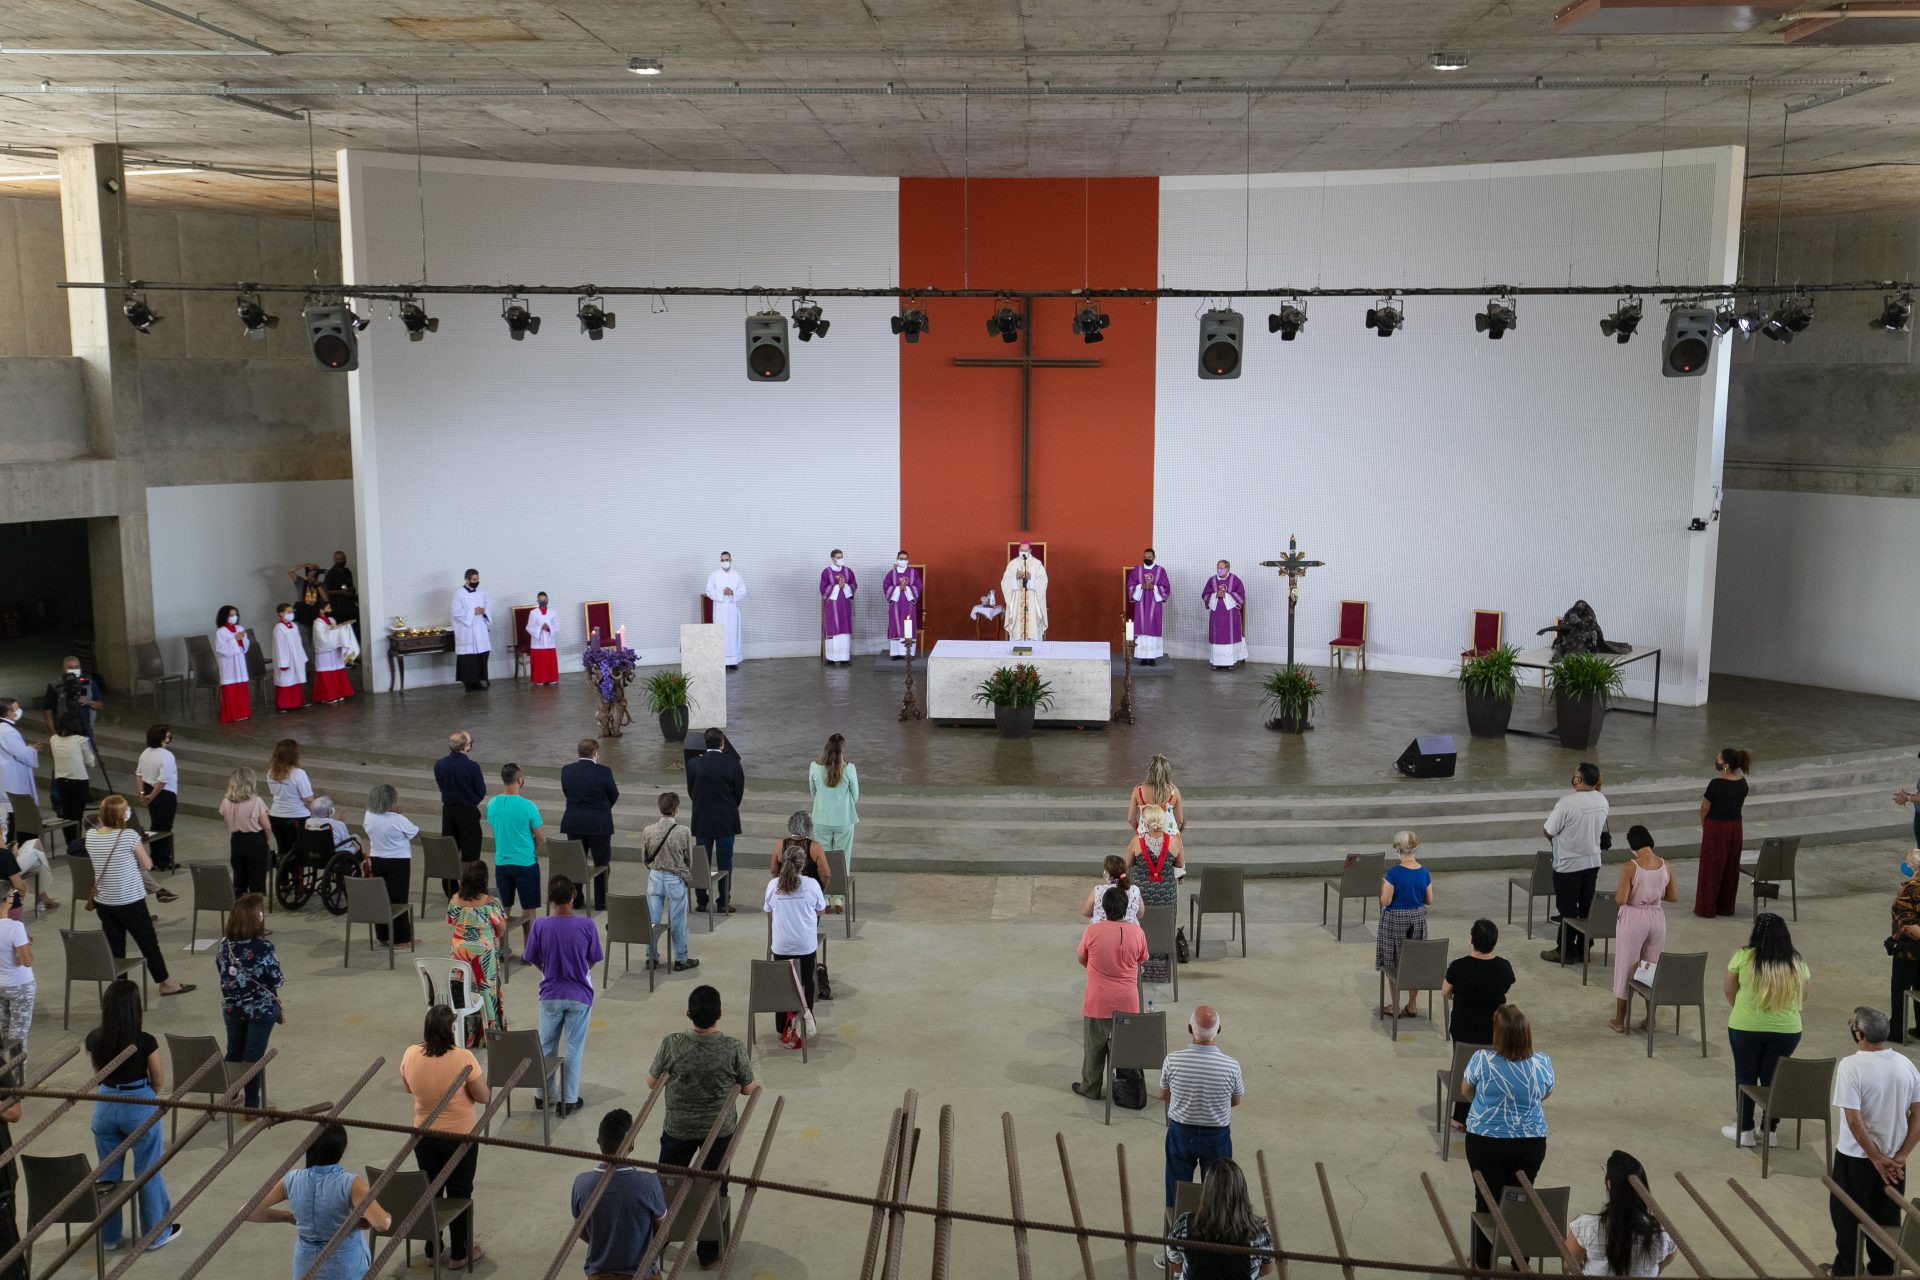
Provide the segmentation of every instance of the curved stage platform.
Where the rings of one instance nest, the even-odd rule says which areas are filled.
[[[741,852],[765,856],[793,810],[806,807],[805,767],[830,732],[844,732],[863,785],[855,868],[1025,874],[1096,873],[1100,856],[1123,849],[1126,796],[1156,751],[1170,756],[1187,801],[1190,851],[1261,874],[1304,875],[1335,869],[1347,852],[1380,850],[1401,827],[1421,833],[1424,856],[1462,866],[1522,865],[1540,845],[1539,824],[1582,757],[1602,765],[1616,834],[1644,822],[1667,853],[1687,858],[1697,843],[1699,794],[1721,745],[1750,749],[1756,758],[1747,836],[1800,835],[1806,844],[1886,838],[1898,850],[1910,845],[1910,817],[1889,796],[1915,780],[1916,703],[1904,700],[1717,676],[1708,707],[1663,706],[1658,717],[1613,712],[1592,752],[1568,752],[1550,738],[1472,739],[1452,680],[1388,673],[1333,675],[1313,732],[1298,737],[1266,731],[1258,711],[1260,666],[1222,674],[1181,660],[1136,680],[1137,724],[1090,730],[1043,730],[1027,741],[1003,742],[991,730],[899,721],[901,668],[825,668],[812,659],[753,660],[729,676],[730,732],[750,777]],[[529,770],[529,792],[554,824],[563,808],[556,776],[580,737],[594,734],[596,697],[581,675],[540,690],[506,678],[473,695],[453,684],[358,696],[349,703],[278,716],[269,709],[240,725],[212,723],[203,695],[191,721],[170,710],[182,775],[182,812],[211,816],[230,768],[263,768],[274,739],[299,738],[310,776],[353,820],[370,784],[391,781],[424,830],[438,830],[438,800],[429,771],[451,728],[468,729],[489,778],[509,759]],[[623,738],[603,741],[602,756],[623,784],[615,857],[637,857],[636,833],[654,819],[658,790],[684,790],[679,746],[664,744],[642,702]],[[98,736],[115,784],[128,788],[149,706],[118,698]],[[1391,765],[1412,736],[1453,733],[1460,756],[1454,779],[1406,780]],[[1521,690],[1514,724],[1544,729],[1552,715],[1537,689]],[[225,848],[181,855],[225,858]]]

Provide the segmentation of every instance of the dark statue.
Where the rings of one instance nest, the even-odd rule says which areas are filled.
[[[1585,600],[1578,600],[1562,616],[1557,626],[1549,625],[1535,634],[1555,633],[1556,637],[1552,644],[1552,655],[1555,662],[1570,653],[1628,653],[1633,646],[1624,643],[1607,641],[1598,623],[1594,610]]]

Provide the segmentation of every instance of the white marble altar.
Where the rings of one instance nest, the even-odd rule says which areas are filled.
[[[929,716],[937,722],[990,722],[993,708],[972,699],[978,684],[999,667],[1018,664],[1033,665],[1052,686],[1054,706],[1037,714],[1036,723],[1107,723],[1112,709],[1112,647],[1108,643],[1059,641],[1016,642],[940,639],[927,658],[927,704]],[[1032,649],[1031,655],[1015,655],[1015,647]]]
[[[724,652],[724,628],[718,623],[688,623],[680,627],[680,664],[682,673],[689,678],[689,732],[696,733],[711,727],[727,727],[727,694]]]

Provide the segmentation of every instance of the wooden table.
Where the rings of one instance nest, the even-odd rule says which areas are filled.
[[[389,692],[395,691],[396,683],[399,690],[404,692],[404,663],[407,658],[455,652],[454,636],[451,629],[428,634],[404,636],[388,634],[386,655],[389,672]]]

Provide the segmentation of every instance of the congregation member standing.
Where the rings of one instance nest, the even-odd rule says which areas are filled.
[[[231,772],[218,810],[230,833],[230,864],[236,897],[251,892],[265,893],[272,857],[267,834],[271,821],[269,806],[257,793],[257,777],[252,769],[242,767]]]
[[[535,608],[528,613],[524,629],[527,638],[529,661],[529,680],[532,685],[549,685],[558,683],[557,644],[558,616],[550,608],[550,598],[544,590],[538,594]]]
[[[1750,787],[1745,775],[1751,764],[1750,752],[1724,747],[1715,757],[1716,776],[1707,785],[1699,808],[1702,828],[1694,915],[1706,918],[1734,915],[1740,877],[1739,870],[1743,834],[1742,811]]]
[[[231,723],[250,719],[250,678],[246,657],[251,638],[240,622],[239,610],[227,604],[218,611],[212,641],[217,665],[220,690],[220,723]]]
[[[166,1082],[157,1039],[143,1029],[143,1008],[139,984],[122,977],[106,985],[101,997],[101,1023],[85,1037],[85,1047],[96,1070],[104,1069],[125,1050],[132,1050],[122,1063],[105,1074],[95,1089],[104,1098],[94,1103],[91,1125],[97,1155],[103,1162],[129,1141],[135,1180],[154,1170],[136,1193],[139,1223],[156,1224],[170,1213],[171,1205],[163,1173],[154,1168],[163,1157],[163,1123],[146,1123],[156,1115],[154,1100]],[[99,1228],[99,1239],[107,1250],[117,1250],[122,1242],[123,1212],[116,1207]],[[124,1172],[125,1155],[113,1158],[92,1180],[116,1189]],[[169,1244],[184,1231],[180,1223],[173,1223],[148,1248],[149,1252]]]
[[[396,790],[391,784],[377,784],[370,789],[362,824],[368,838],[367,854],[372,872],[385,882],[389,904],[405,905],[410,899],[412,842],[420,830],[400,809]],[[411,915],[395,917],[392,926],[393,945],[398,948],[411,949],[414,941]],[[375,936],[382,944],[388,941],[389,925],[375,925]]]
[[[1499,937],[1496,923],[1483,917],[1470,926],[1470,954],[1450,961],[1442,985],[1442,1000],[1451,1002],[1450,1036],[1457,1045],[1491,1045],[1494,1011],[1504,1004],[1517,977],[1509,961],[1493,954]],[[1452,1125],[1456,1131],[1464,1131],[1469,1109],[1465,1100],[1455,1100]]]
[[[739,605],[746,595],[745,579],[734,568],[730,552],[722,551],[717,569],[708,576],[704,594],[712,604],[711,614],[712,622],[722,625],[724,640],[724,663],[728,670],[736,669],[743,659],[742,618]]]
[[[673,972],[697,968],[699,961],[688,956],[687,910],[691,871],[692,836],[689,828],[676,821],[680,798],[675,792],[663,792],[656,801],[661,818],[641,832],[643,860],[647,875],[647,897],[650,922],[668,924]],[[649,940],[648,963],[651,967],[661,962]]]
[[[1884,1191],[1904,1192],[1907,1160],[1920,1137],[1920,1071],[1903,1053],[1891,1049],[1889,1019],[1881,1010],[1858,1006],[1847,1024],[1857,1052],[1841,1060],[1835,1071],[1832,1101],[1844,1120],[1835,1144],[1832,1178],[1839,1188],[1897,1241],[1899,1237],[1900,1208]],[[1858,1218],[1835,1196],[1830,1196],[1830,1216],[1835,1230],[1836,1254],[1829,1273],[1836,1277],[1855,1276],[1857,1242],[1862,1230]],[[1895,1275],[1894,1261],[1869,1234],[1866,1241],[1869,1275]]]
[[[820,756],[808,766],[808,787],[812,800],[811,817],[814,834],[823,849],[839,851],[843,856],[846,873],[852,875],[852,850],[858,818],[859,783],[856,766],[845,758],[845,741],[842,734],[830,734]],[[844,910],[844,905],[830,905],[829,912],[837,914]]]
[[[1207,608],[1210,650],[1209,663],[1215,669],[1230,669],[1245,661],[1248,655],[1244,628],[1245,584],[1231,570],[1229,560],[1217,560],[1216,574],[1203,585],[1203,602]]]
[[[353,697],[352,682],[345,669],[347,662],[360,656],[352,623],[340,619],[336,604],[325,600],[320,606],[312,631],[314,654],[314,678],[313,695],[315,703],[331,705]]]
[[[274,677],[276,713],[300,709],[305,705],[307,656],[295,619],[293,605],[284,603],[277,607],[278,623],[273,630]]]
[[[1167,1128],[1165,1138],[1165,1206],[1171,1211],[1179,1183],[1195,1180],[1211,1163],[1232,1158],[1231,1111],[1242,1103],[1246,1091],[1240,1063],[1219,1049],[1217,1042],[1223,1019],[1212,1006],[1198,1005],[1187,1022],[1190,1044],[1168,1054],[1163,1061],[1156,1097],[1167,1103]]]
[[[455,644],[457,678],[469,692],[490,687],[490,602],[486,592],[480,588],[480,576],[475,568],[465,572],[463,585],[454,592],[450,608]]]
[[[850,666],[853,599],[858,587],[856,575],[844,562],[844,553],[838,547],[831,552],[828,566],[822,570],[819,583],[821,602],[821,624],[824,660],[831,665]]]
[[[1179,834],[1186,828],[1181,794],[1174,781],[1171,763],[1164,754],[1156,754],[1150,760],[1144,781],[1135,787],[1130,797],[1127,820],[1127,825],[1141,835],[1146,834],[1145,811],[1148,806],[1157,806],[1163,810],[1165,830],[1170,834]]]
[[[285,861],[297,855],[300,842],[300,833],[310,815],[314,790],[308,775],[300,765],[300,748],[297,740],[286,738],[276,742],[269,764],[268,783],[271,800],[269,813],[278,859]]]
[[[94,751],[75,714],[69,710],[61,715],[49,743],[52,765],[52,800],[56,816],[74,823],[67,845],[67,853],[76,852],[81,842],[86,812],[91,797],[90,768],[98,763]],[[42,832],[42,845],[46,844],[46,835]]]
[[[35,771],[39,762],[42,744],[26,742],[17,727],[24,714],[23,706],[15,698],[0,698],[0,804],[6,804],[7,824],[6,844],[11,847],[19,845],[26,836],[38,836],[39,832],[21,832],[16,829],[11,804],[4,798],[9,794],[22,795],[39,802]]]
[[[441,1003],[426,1010],[421,1043],[407,1046],[398,1069],[403,1086],[414,1099],[412,1125],[425,1128],[435,1108],[457,1079],[464,1080],[414,1149],[417,1163],[430,1182],[450,1164],[454,1167],[439,1191],[441,1198],[472,1198],[479,1146],[447,1135],[467,1135],[477,1126],[476,1104],[484,1106],[492,1099],[485,1072],[474,1053],[456,1043],[453,1010]],[[450,1241],[446,1266],[457,1272],[486,1257],[485,1253],[471,1238],[474,1220],[481,1215],[477,1209],[452,1217],[449,1226]],[[438,1252],[438,1236],[424,1245],[429,1259]]]
[[[32,944],[24,923],[10,912],[0,915],[0,1035],[23,1055],[27,1052],[37,991]],[[0,860],[7,856],[0,851]]]
[[[145,735],[146,746],[136,764],[136,780],[139,790],[138,803],[148,810],[148,828],[152,835],[171,835],[177,812],[179,777],[177,760],[170,748],[172,737],[170,726],[163,723],[150,726]],[[156,868],[172,871],[175,861],[172,839],[155,842],[162,848],[162,854],[154,859]]]
[[[1659,857],[1647,828],[1636,824],[1626,834],[1633,858],[1622,866],[1615,894],[1618,912],[1612,987],[1616,1005],[1608,1028],[1618,1033],[1626,1032],[1630,1006],[1629,985],[1639,964],[1656,965],[1664,949],[1667,930],[1663,904],[1678,900],[1669,862]]]
[[[297,1226],[291,1274],[305,1278],[313,1261],[342,1224],[352,1216],[354,1206],[364,1204],[355,1224],[383,1232],[391,1228],[391,1215],[370,1196],[371,1188],[366,1179],[341,1165],[349,1143],[346,1127],[329,1121],[307,1149],[304,1168],[294,1170],[275,1183],[247,1220],[259,1223],[287,1223]],[[372,1264],[368,1238],[355,1229],[327,1259],[312,1280],[364,1280]]]
[[[1103,1097],[1113,1014],[1139,1012],[1138,970],[1147,960],[1147,945],[1141,927],[1125,922],[1128,894],[1116,886],[1107,890],[1102,899],[1102,917],[1087,925],[1077,948],[1077,962],[1087,970],[1083,1000],[1083,1059],[1081,1079],[1071,1084],[1072,1093],[1093,1101]]]
[[[451,960],[466,971],[470,996],[479,998],[479,1011],[466,1019],[465,1044],[471,1049],[486,1043],[488,1035],[510,1029],[504,1011],[503,952],[508,930],[507,916],[499,901],[488,890],[489,870],[483,861],[464,863],[458,889],[448,902],[445,919],[452,930]]]
[[[1177,1214],[1167,1228],[1168,1239],[1176,1242],[1156,1257],[1156,1265],[1166,1265],[1178,1280],[1259,1280],[1274,1273],[1272,1229],[1254,1210],[1245,1175],[1233,1160],[1219,1160],[1205,1168],[1197,1209]],[[1183,1246],[1205,1243],[1258,1251],[1232,1254]]]
[[[516,900],[519,907],[524,951],[526,931],[542,898],[537,854],[545,838],[542,818],[536,805],[522,794],[525,776],[517,764],[507,763],[500,771],[504,791],[489,799],[485,816],[494,834],[496,889],[511,922]]]
[[[1407,941],[1427,938],[1427,909],[1433,898],[1431,873],[1417,861],[1418,837],[1411,831],[1397,832],[1391,841],[1400,861],[1385,871],[1379,896],[1380,916],[1376,932],[1376,970],[1392,975],[1396,972],[1402,949]],[[1392,1017],[1398,1001],[1397,979],[1388,976],[1389,1003],[1378,1011],[1382,1018]],[[1417,1013],[1417,992],[1410,992],[1403,1016],[1412,1017]]]
[[[195,990],[193,984],[183,984],[170,975],[145,899],[147,890],[142,874],[151,870],[151,862],[137,831],[129,827],[130,808],[124,797],[110,794],[100,802],[95,826],[86,836],[86,851],[95,875],[94,901],[101,928],[113,957],[125,960],[128,937],[134,941],[161,996],[172,996]]]
[[[723,731],[711,727],[704,732],[704,753],[688,762],[689,798],[692,808],[692,838],[706,853],[710,871],[732,872],[735,841],[742,829],[740,806],[745,794],[744,770],[737,756],[729,751]],[[731,914],[731,874],[718,885],[716,909]],[[707,890],[697,890],[696,910],[706,910]]]
[[[1145,907],[1168,907],[1178,911],[1178,872],[1184,861],[1181,838],[1166,829],[1166,811],[1157,806],[1146,806],[1140,818],[1146,830],[1132,840],[1129,851],[1128,878],[1132,886],[1137,887]],[[1168,983],[1176,957],[1172,955],[1153,955],[1146,963],[1145,982]]]
[[[1675,1255],[1676,1245],[1645,1205],[1632,1183],[1636,1177],[1645,1186],[1649,1181],[1646,1170],[1639,1160],[1624,1151],[1614,1150],[1606,1162],[1604,1180],[1607,1204],[1598,1214],[1583,1214],[1570,1221],[1564,1243],[1580,1275],[1653,1278],[1665,1271]]]
[[[579,842],[593,865],[598,868],[611,868],[611,839],[614,832],[613,807],[620,797],[614,772],[599,761],[597,738],[582,738],[577,744],[577,759],[560,770],[560,781],[566,805],[559,825],[563,838]],[[610,874],[594,877],[594,911],[605,911]]]
[[[710,985],[700,985],[689,994],[687,1015],[693,1029],[669,1034],[662,1041],[648,1069],[645,1084],[649,1092],[665,1076],[665,1117],[659,1144],[658,1163],[688,1168],[717,1118],[722,1122],[701,1168],[714,1171],[722,1165],[738,1117],[727,1095],[737,1085],[743,1097],[759,1091],[744,1043],[717,1030],[722,1011],[721,993]],[[696,1256],[703,1268],[709,1268],[719,1259],[719,1241],[699,1241]],[[728,1195],[726,1184],[721,1184],[721,1196]]]
[[[882,590],[888,601],[888,637],[890,658],[902,661],[907,655],[909,633],[914,630],[913,621],[918,618],[923,582],[921,571],[910,565],[907,552],[903,549],[898,554],[894,563],[882,580]],[[1920,831],[1920,822],[1915,828]]]
[[[1554,1089],[1555,1073],[1549,1056],[1535,1052],[1529,1022],[1520,1009],[1507,1003],[1496,1010],[1492,1022],[1492,1047],[1474,1053],[1463,1072],[1458,1091],[1471,1104],[1466,1124],[1465,1151],[1470,1170],[1482,1175],[1495,1198],[1522,1173],[1536,1180],[1546,1155],[1548,1129],[1543,1105]],[[1485,1269],[1491,1264],[1492,1242],[1476,1232],[1474,1240],[1474,1266]],[[1476,1186],[1474,1212],[1487,1213],[1490,1208]]]
[[[486,794],[485,776],[479,765],[470,758],[472,735],[464,730],[457,730],[448,735],[449,752],[435,763],[433,773],[442,800],[440,835],[453,838],[462,862],[480,859],[482,849],[481,804]],[[450,897],[456,887],[452,881],[443,881],[443,889]]]
[[[1555,947],[1541,953],[1543,959],[1557,964],[1580,959],[1580,941],[1564,922],[1587,918],[1591,908],[1601,862],[1601,838],[1607,822],[1609,803],[1600,791],[1601,775],[1596,765],[1582,761],[1571,778],[1571,792],[1557,801],[1542,829],[1552,845],[1554,886],[1559,930]]]
[[[254,892],[241,895],[229,914],[215,957],[215,968],[222,996],[222,1011],[227,1035],[225,1061],[250,1064],[262,1060],[273,1028],[284,1023],[284,1010],[279,993],[285,981],[274,944],[265,937],[264,897]],[[248,1081],[244,1089],[243,1106],[260,1107],[264,1092],[264,1071]]]
[[[1736,1084],[1771,1085],[1779,1059],[1793,1055],[1803,1035],[1802,1009],[1811,972],[1794,946],[1784,918],[1765,911],[1755,917],[1747,945],[1731,956],[1722,987],[1731,1009],[1727,1024]],[[1741,1093],[1738,1125],[1722,1126],[1723,1137],[1753,1147],[1760,1138],[1754,1128],[1755,1106],[1752,1099]],[[1770,1119],[1768,1141],[1777,1145],[1778,1119]]]
[[[604,1178],[605,1186],[580,1231],[587,1248],[585,1268],[589,1280],[626,1280],[639,1274],[639,1266],[668,1211],[663,1188],[657,1174],[628,1165],[600,1164],[577,1175],[571,1188],[569,1213],[577,1220],[586,1208],[587,1202]],[[633,1125],[632,1114],[618,1107],[604,1115],[597,1134],[598,1149],[609,1158],[621,1152]]]
[[[1131,618],[1134,624],[1135,657],[1142,665],[1153,666],[1164,653],[1164,605],[1171,595],[1170,578],[1163,566],[1156,564],[1156,552],[1150,547],[1144,550],[1140,564],[1129,569],[1125,584]]]
[[[815,988],[814,976],[818,949],[817,920],[826,911],[826,902],[818,880],[805,874],[807,855],[804,847],[789,846],[780,861],[777,875],[768,882],[763,897],[763,909],[770,917],[770,947],[773,961],[786,961],[792,966],[805,1011],[803,1015],[804,1035],[810,1038],[815,1031],[812,1010]],[[791,1015],[775,1013],[775,1027],[786,1039]]]
[[[550,914],[532,922],[525,936],[524,961],[541,972],[539,990],[539,1035],[542,1055],[560,1057],[560,1098],[553,1100],[554,1112],[562,1117],[581,1110],[580,1084],[584,1050],[593,1004],[592,968],[604,958],[597,925],[591,919],[573,914],[577,887],[564,876],[553,876],[546,895]],[[535,1082],[535,1107],[546,1105],[543,1082]]]

